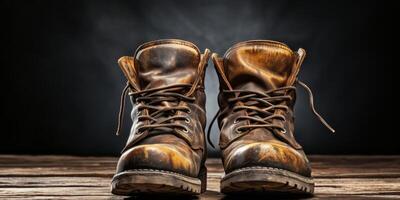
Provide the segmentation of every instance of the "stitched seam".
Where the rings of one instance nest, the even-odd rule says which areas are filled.
[[[269,169],[276,170],[284,172],[288,172],[290,173],[297,174],[295,175],[300,177],[295,177],[289,176],[282,174],[280,175],[290,178],[301,178],[305,179],[309,181],[313,181],[313,178],[307,177],[288,170],[278,168],[268,167],[258,166],[254,166],[252,167],[246,167],[238,169],[235,170],[225,175],[227,176],[224,177],[228,177],[231,176],[232,173],[235,173],[242,170],[253,169]]]
[[[264,45],[278,48],[286,50],[292,54],[294,53],[288,46],[282,43],[276,41],[266,40],[251,40],[249,41],[241,42],[236,44],[227,50],[224,56],[223,56],[224,58],[228,57],[231,52],[235,49],[239,47],[245,46],[251,44],[260,44]]]
[[[199,54],[201,54],[199,48],[194,44],[190,42],[178,39],[164,39],[160,40],[156,40],[147,42],[139,46],[136,50],[134,54],[135,55],[141,50],[154,45],[169,44],[176,44],[183,45],[185,46],[194,48]]]
[[[132,169],[130,170],[126,170],[121,172],[115,175],[117,175],[121,173],[132,171],[139,172],[143,171],[152,172],[159,172],[171,174],[177,175],[189,178],[196,178],[198,177],[193,177],[185,175],[180,173],[163,170],[155,169]]]

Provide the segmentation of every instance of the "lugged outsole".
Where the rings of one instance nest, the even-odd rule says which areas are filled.
[[[312,178],[306,177],[300,175],[286,170],[274,168],[262,167],[250,167],[236,170],[228,174],[222,178],[221,183],[221,192],[226,194],[235,193],[257,192],[268,193],[272,193],[279,194],[286,193],[310,195],[314,193],[314,182]]]
[[[172,172],[160,170],[144,169],[140,169],[136,170],[130,170],[119,173],[114,176],[111,183],[111,193],[118,195],[126,195],[126,196],[142,194],[162,194],[185,195],[199,195],[202,191],[202,187],[201,180],[199,179]]]

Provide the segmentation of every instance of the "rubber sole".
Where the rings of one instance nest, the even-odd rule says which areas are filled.
[[[183,195],[197,195],[205,191],[206,187],[206,183],[202,184],[202,180],[199,178],[195,178],[172,172],[160,170],[144,169],[139,169],[137,170],[130,170],[119,173],[114,176],[111,183],[111,193],[118,195],[125,195],[127,196],[143,194],[160,194]],[[199,177],[203,178],[204,175],[202,170]]]
[[[311,195],[314,191],[314,182],[312,178],[305,177],[295,173],[286,170],[274,168],[262,167],[250,167],[236,170],[224,176],[221,181],[221,192],[226,194],[235,193],[245,193],[249,192],[254,193],[254,192],[271,193],[280,194],[285,193]]]

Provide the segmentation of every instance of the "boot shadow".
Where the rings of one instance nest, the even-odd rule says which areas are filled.
[[[140,200],[144,199],[149,200],[147,199],[156,200],[168,200],[174,199],[193,200],[198,200],[199,198],[199,196],[189,195],[173,195],[167,194],[169,195],[161,194],[146,194],[144,195],[138,195],[122,197],[121,199],[128,200]]]
[[[250,199],[254,200],[261,199],[265,200],[266,199],[288,200],[305,199],[309,199],[315,197],[314,195],[308,194],[300,194],[280,193],[274,192],[272,193],[264,192],[262,193],[256,193],[234,194],[226,195],[221,199],[224,200],[231,200],[246,199]]]
[[[306,194],[299,194],[279,193],[273,192],[275,193],[262,192],[264,193],[244,193],[232,194],[226,195],[219,192],[211,191],[206,191],[206,192],[196,196],[192,195],[175,195],[167,194],[169,195],[161,194],[147,194],[131,196],[115,196],[111,199],[137,200],[145,199],[158,200],[170,200],[174,199],[193,200],[236,200],[249,199],[256,200],[260,199],[261,200],[270,199],[285,200],[308,199],[315,197],[314,195]]]

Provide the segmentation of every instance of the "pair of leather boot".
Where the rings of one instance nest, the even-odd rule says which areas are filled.
[[[125,56],[119,59],[118,63],[128,81],[121,97],[121,103],[117,135],[120,130],[124,108],[125,97],[128,93],[133,106],[131,114],[133,123],[129,138],[118,162],[117,171],[112,180],[112,193],[120,195],[129,195],[141,193],[199,194],[206,191],[207,173],[205,163],[207,152],[206,138],[204,133],[206,121],[204,81],[205,71],[210,55],[208,48],[202,54],[196,45],[186,41],[172,39],[148,42],[138,47],[133,57]],[[296,95],[296,85],[302,85],[309,93],[312,110],[322,122],[333,131],[314,109],[311,90],[304,84],[296,79],[305,55],[303,48],[294,53],[287,45],[274,41],[258,40],[238,43],[229,49],[221,59],[216,53],[211,56],[219,77],[220,91],[218,98],[220,109],[213,121],[217,118],[220,129],[220,146],[225,174],[221,181],[221,192],[229,193],[259,191],[276,192],[313,193],[314,187],[309,162],[301,147],[294,138],[294,122],[293,111]]]

